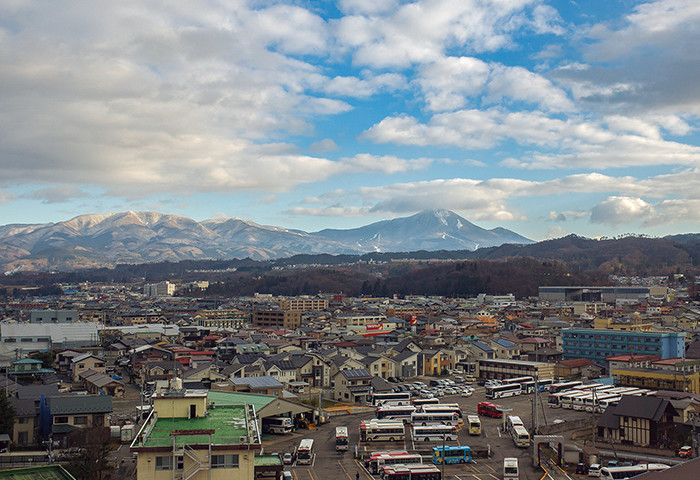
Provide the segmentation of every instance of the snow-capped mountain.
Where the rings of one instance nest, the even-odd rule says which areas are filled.
[[[265,226],[236,218],[209,220],[198,222],[182,216],[150,212],[123,212],[104,215],[81,215],[65,222],[31,225],[0,225],[0,268],[4,271],[20,269],[27,270],[73,269],[114,265],[120,263],[140,263],[191,259],[248,258],[259,260],[281,258],[299,254],[359,254],[378,251],[393,252],[424,250],[469,250],[508,243],[528,244],[533,242],[507,229],[484,230],[448,210],[431,210],[408,217],[384,221],[349,230],[325,230],[309,233],[272,226]]]

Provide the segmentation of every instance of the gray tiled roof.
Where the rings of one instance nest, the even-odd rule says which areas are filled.
[[[95,396],[81,395],[76,395],[72,396],[67,396],[49,397],[51,415],[66,415],[88,413],[108,413],[113,411],[111,396],[99,395]]]

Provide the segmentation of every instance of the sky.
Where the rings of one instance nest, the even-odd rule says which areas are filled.
[[[140,210],[182,215],[197,220],[232,217],[311,232],[327,228],[352,228],[429,209],[449,209],[484,228],[505,227],[537,241],[564,236],[610,237],[632,233],[653,236],[700,231],[700,2],[694,0],[629,1],[462,0],[214,1],[62,1],[5,0],[0,3],[0,225],[57,222],[81,215]]]

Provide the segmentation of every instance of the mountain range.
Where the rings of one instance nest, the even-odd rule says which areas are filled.
[[[132,211],[100,215],[82,215],[64,222],[41,224],[16,224],[0,226],[0,269],[6,273],[21,271],[63,271],[128,264],[186,260],[250,258],[256,260],[269,260],[301,254],[361,254],[371,252],[397,252],[451,250],[472,250],[509,244],[530,244],[535,242],[503,227],[486,230],[447,210],[427,210],[411,216],[378,222],[354,229],[327,229],[312,233],[272,226],[265,226],[238,218],[215,219],[198,222],[187,217],[151,212]]]

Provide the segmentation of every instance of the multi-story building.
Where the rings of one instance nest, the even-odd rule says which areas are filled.
[[[265,310],[261,309],[253,311],[253,316],[252,318],[254,327],[269,328],[274,328],[295,329],[301,326],[301,311],[274,309]]]
[[[308,297],[303,296],[301,297],[297,297],[282,299],[279,302],[280,309],[284,310],[305,311],[313,311],[326,310],[330,304],[327,299]]]
[[[668,294],[668,288],[659,286],[636,286],[632,287],[618,286],[539,286],[539,299],[552,302],[603,302],[613,304],[620,302],[635,302],[644,299],[664,299]]]
[[[338,319],[340,328],[357,327],[366,327],[369,325],[379,325],[385,323],[388,318],[384,315],[381,314],[377,315],[357,315],[339,316]]]
[[[477,367],[477,376],[483,379],[504,379],[525,376],[536,376],[540,379],[554,378],[554,363],[506,359],[491,359],[481,359],[476,361]]]
[[[217,398],[216,403],[208,401],[208,392],[204,390],[179,390],[153,395],[153,410],[130,446],[132,452],[137,455],[137,480],[170,480],[174,478],[185,478],[193,480],[254,479],[255,455],[261,448],[261,443],[255,408],[252,404],[225,404]]]
[[[563,356],[565,360],[577,358],[587,358],[604,365],[607,357],[627,354],[642,355],[660,355],[661,359],[680,357],[684,354],[685,333],[667,332],[643,332],[595,329],[582,329],[571,328],[562,330]]]
[[[166,281],[155,284],[148,284],[144,285],[144,295],[149,297],[168,296],[172,296],[175,291],[175,284]]]
[[[79,319],[78,310],[35,310],[31,312],[30,323],[71,323],[78,322]]]

